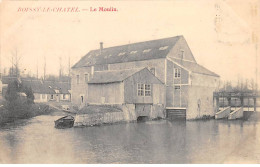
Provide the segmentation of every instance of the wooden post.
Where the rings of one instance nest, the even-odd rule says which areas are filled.
[[[231,106],[231,93],[229,93],[227,98],[228,102],[228,106],[232,107]]]
[[[254,112],[256,112],[256,97],[254,97]]]
[[[222,99],[223,103],[222,105],[224,106],[222,106],[224,110],[225,105],[225,103],[224,99],[225,101],[224,97],[225,99],[224,94],[223,92],[222,97],[223,101]]]
[[[244,97],[242,93],[240,97],[241,104],[242,108],[244,105]]]
[[[249,96],[248,98],[248,112],[249,110]]]
[[[237,101],[236,103],[236,97],[235,100],[235,111],[236,109],[236,105]]]
[[[215,94],[213,98],[214,98],[215,109],[215,113],[219,112],[219,96]]]

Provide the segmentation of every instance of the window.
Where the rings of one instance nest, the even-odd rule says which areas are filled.
[[[142,84],[138,83],[138,91],[137,92],[138,96],[151,96],[151,85],[149,84]]]
[[[84,96],[81,96],[81,102],[82,104],[84,100]]]
[[[127,52],[122,52],[117,55],[120,56],[121,56],[125,54]]]
[[[63,99],[66,99],[66,94],[63,94]]]
[[[50,99],[53,100],[54,98],[53,94],[52,93]]]
[[[88,83],[89,79],[89,74],[85,74],[85,83]]]
[[[130,54],[134,54],[138,52],[136,51],[131,51]]]
[[[165,50],[169,47],[167,46],[163,46],[165,47],[160,47],[159,50]]]
[[[138,82],[138,96],[143,96],[144,94],[144,84],[139,84]]]
[[[77,84],[79,84],[79,75],[77,75],[77,79],[75,80],[77,80]]]
[[[145,84],[145,96],[151,96],[151,85],[149,84]]]
[[[151,51],[151,49],[147,49],[143,51],[143,53],[147,53]]]
[[[180,90],[180,86],[175,86],[175,90]]]
[[[179,68],[174,68],[174,78],[180,78],[181,76],[181,69]]]

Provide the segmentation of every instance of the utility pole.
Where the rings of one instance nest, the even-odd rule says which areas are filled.
[[[43,78],[45,81],[46,77],[46,57],[44,55],[44,74]]]
[[[68,77],[70,77],[70,72],[71,74],[70,67],[70,57],[69,55],[68,64]]]
[[[12,77],[13,75],[13,55],[12,57],[12,61],[11,59],[12,63],[11,74]]]
[[[61,61],[62,61],[61,57],[59,57],[60,66],[59,73],[59,79],[61,82],[62,72],[62,65]]]
[[[38,58],[37,60],[37,81],[38,79]]]
[[[255,60],[256,66],[256,77],[255,75],[256,79],[256,93],[258,93],[258,67],[257,63],[258,65],[257,60],[258,62],[257,55],[257,42],[255,43],[256,55],[256,62]]]

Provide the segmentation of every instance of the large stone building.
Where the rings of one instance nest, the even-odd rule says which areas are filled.
[[[91,82],[100,71],[111,71],[140,68],[146,67],[152,73],[164,84],[165,88],[160,90],[159,92],[164,95],[165,93],[165,101],[163,105],[168,113],[181,112],[185,114],[186,119],[193,119],[205,116],[213,116],[215,112],[214,110],[213,93],[218,87],[219,80],[219,76],[198,64],[195,59],[186,41],[182,35],[174,37],[137,43],[130,44],[106,48],[103,48],[103,43],[100,43],[100,48],[89,52],[78,62],[72,67],[72,79],[71,83],[72,97],[72,103],[82,107],[89,104],[91,99],[92,93],[90,89]],[[133,98],[137,98],[144,95],[128,94],[124,97]],[[133,102],[135,106],[135,110],[138,110],[138,106]]]

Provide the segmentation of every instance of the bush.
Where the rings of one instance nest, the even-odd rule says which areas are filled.
[[[31,117],[43,114],[50,112],[49,107],[48,105],[41,104],[34,104],[34,97],[33,92],[31,88],[25,87],[20,84],[16,81],[14,81],[10,83],[9,82],[5,96],[6,102],[5,100],[4,105],[5,107],[0,108],[0,123],[12,122],[17,119],[20,119],[31,118]],[[20,92],[24,92],[26,94],[26,98],[25,96],[21,96]]]

